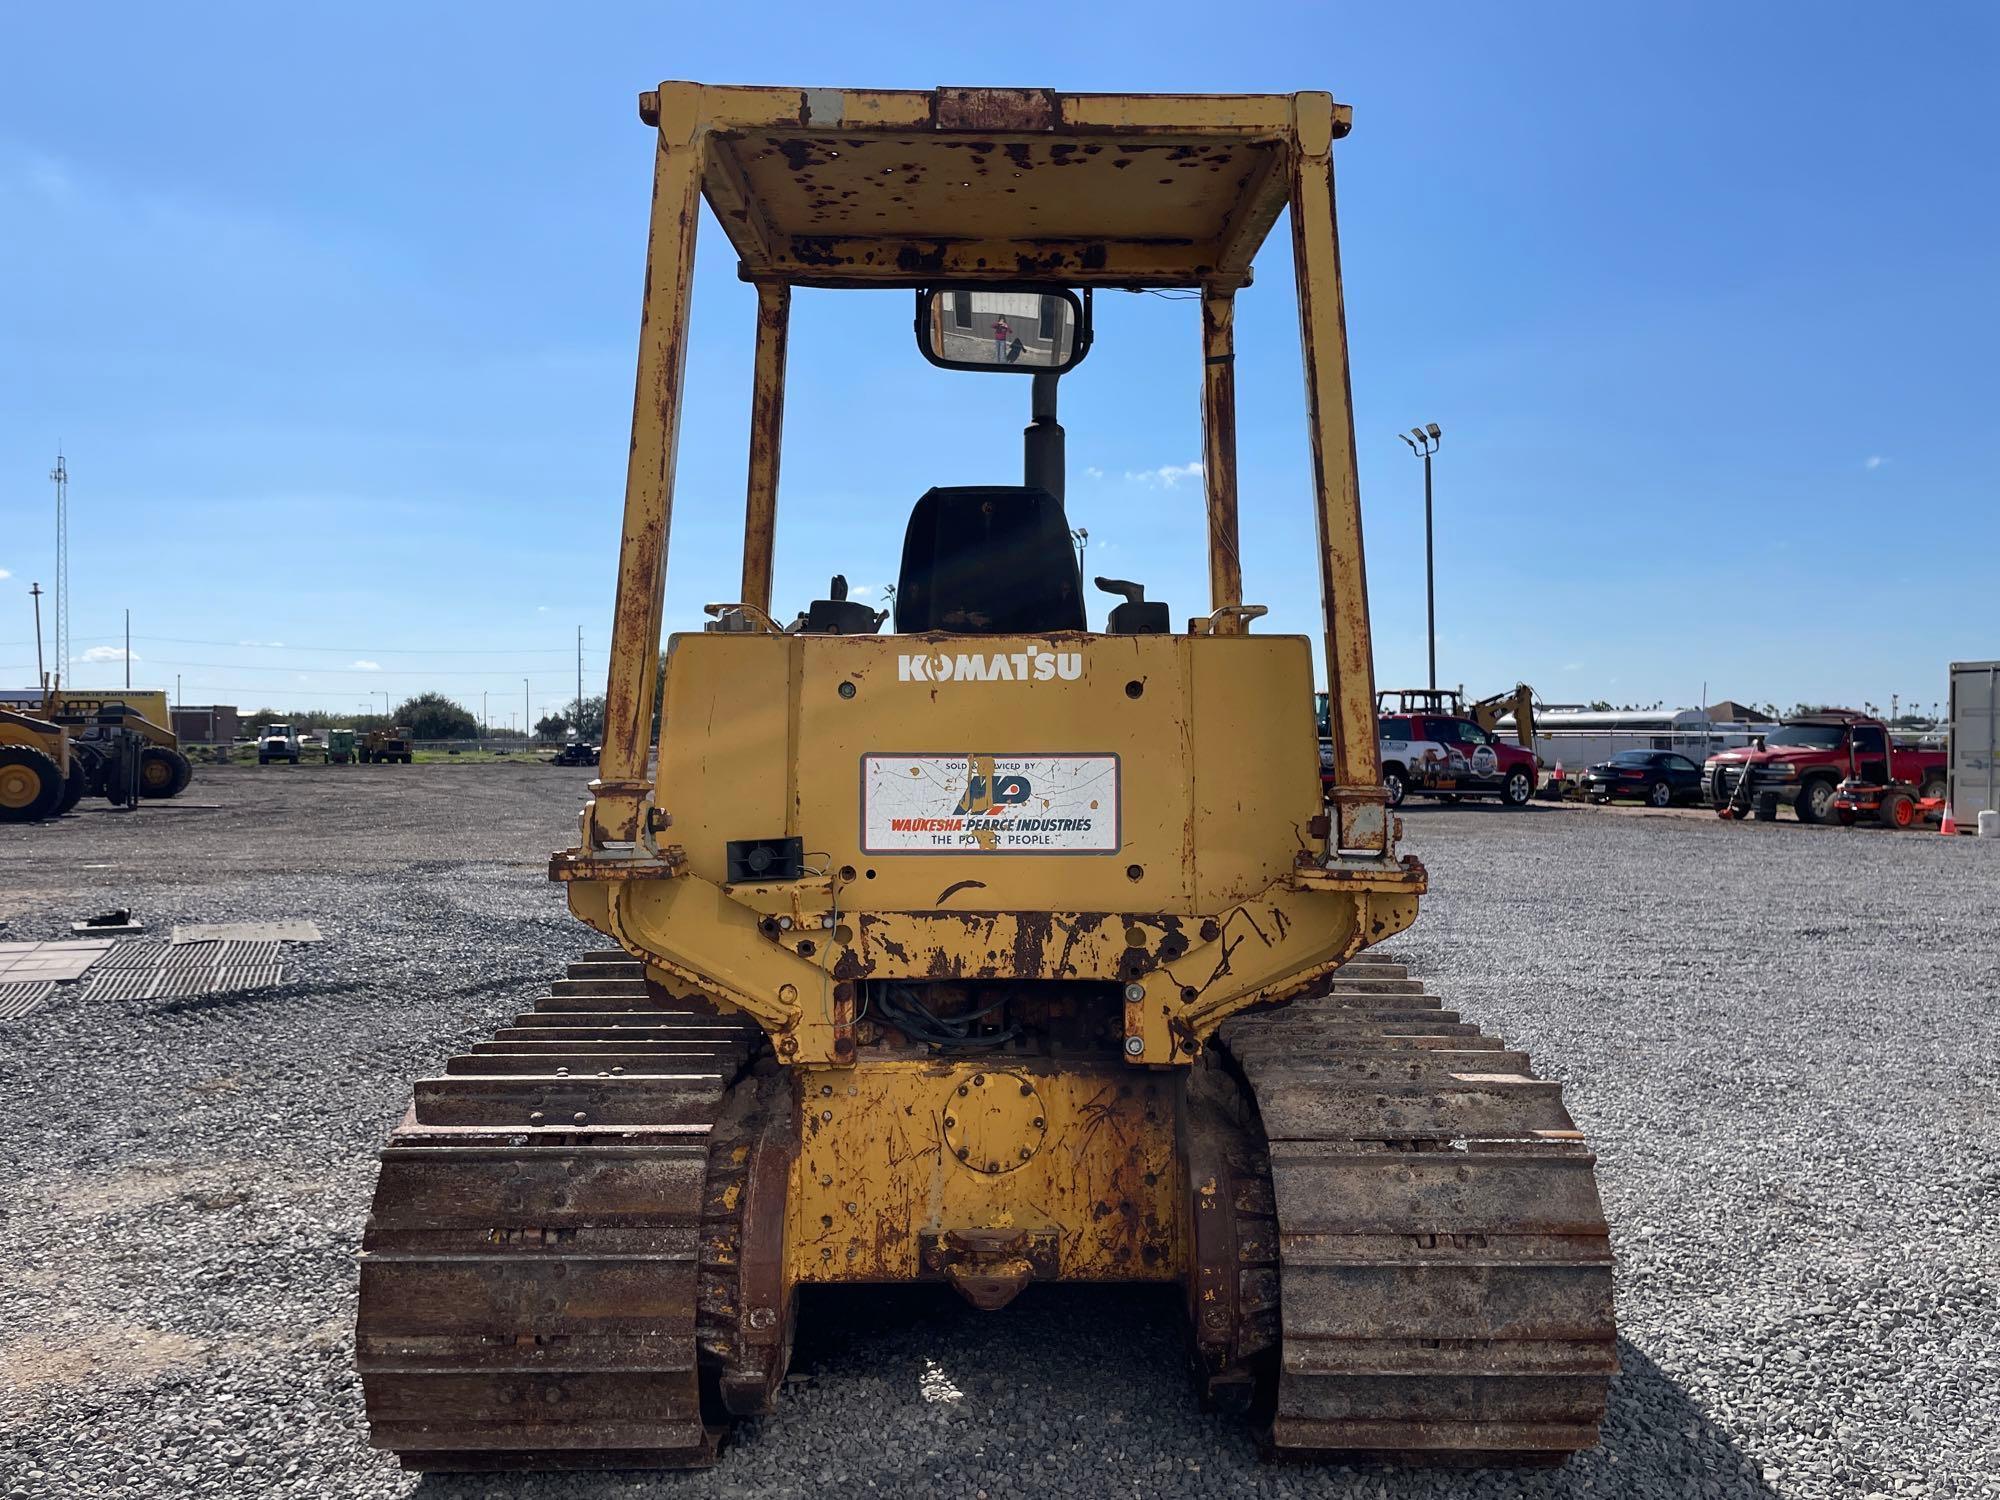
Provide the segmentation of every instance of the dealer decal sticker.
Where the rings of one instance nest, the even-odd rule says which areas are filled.
[[[862,758],[862,848],[865,853],[1115,853],[1120,847],[1118,756],[1108,754],[997,755],[869,754]]]

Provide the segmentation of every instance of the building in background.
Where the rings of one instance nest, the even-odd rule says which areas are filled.
[[[1744,722],[1754,724],[1769,724],[1777,722],[1773,716],[1752,705],[1729,700],[1724,700],[1709,706],[1707,713],[1712,722]]]
[[[180,706],[172,709],[172,727],[182,744],[232,745],[239,736],[239,712],[235,706],[214,705],[210,706]]]

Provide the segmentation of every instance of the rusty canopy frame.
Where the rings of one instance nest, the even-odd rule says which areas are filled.
[[[654,836],[670,823],[647,778],[697,224],[705,197],[759,294],[741,601],[768,617],[791,287],[914,288],[952,282],[1040,282],[1074,287],[1198,289],[1202,303],[1203,423],[1213,632],[1243,629],[1236,472],[1233,299],[1280,210],[1290,207],[1314,478],[1334,777],[1327,857],[1384,860],[1394,851],[1380,771],[1331,151],[1351,117],[1325,93],[1215,96],[1070,94],[1005,88],[896,91],[723,87],[671,81],[640,97],[640,117],[658,132],[645,296],[600,773],[586,820],[584,859],[631,872],[668,865]]]

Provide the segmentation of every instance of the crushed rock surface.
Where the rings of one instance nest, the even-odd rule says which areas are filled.
[[[50,1496],[600,1496],[1049,1495],[1436,1497],[1990,1496],[2000,1492],[2000,1179],[1993,1162],[2000,1060],[1997,850],[1975,840],[1547,807],[1406,808],[1406,847],[1426,860],[1434,887],[1415,928],[1391,944],[1449,1005],[1531,1052],[1593,1142],[1617,1255],[1622,1362],[1601,1447],[1554,1471],[1399,1472],[1262,1463],[1241,1425],[1199,1410],[1181,1364],[1179,1299],[1163,1291],[1032,1288],[1002,1314],[982,1314],[931,1288],[809,1294],[780,1416],[740,1427],[718,1468],[697,1474],[416,1477],[368,1448],[351,1358],[357,1250],[378,1147],[419,1077],[520,1009],[596,937],[570,919],[544,872],[546,851],[571,843],[587,770],[447,766],[203,768],[183,802],[122,813],[92,803],[57,824],[0,830],[0,937],[62,938],[70,920],[127,904],[159,934],[176,923],[311,916],[326,941],[288,952],[284,986],[201,1003],[97,1000],[74,990],[0,1031],[0,1299],[0,1500]]]

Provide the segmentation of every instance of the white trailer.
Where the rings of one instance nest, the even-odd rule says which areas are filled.
[[[1980,811],[2000,808],[2000,770],[1996,770],[1996,747],[2000,734],[2000,661],[1951,663],[1950,669],[1948,792],[1954,818],[1962,832],[1974,831]]]
[[[1580,775],[1585,768],[1625,750],[1653,749],[1677,752],[1699,764],[1716,751],[1748,745],[1752,735],[1774,728],[1775,724],[1714,720],[1701,708],[1620,711],[1536,710],[1534,754],[1545,772],[1561,762],[1567,775]],[[1497,732],[1506,738],[1514,737],[1515,717],[1509,713],[1498,721]]]

